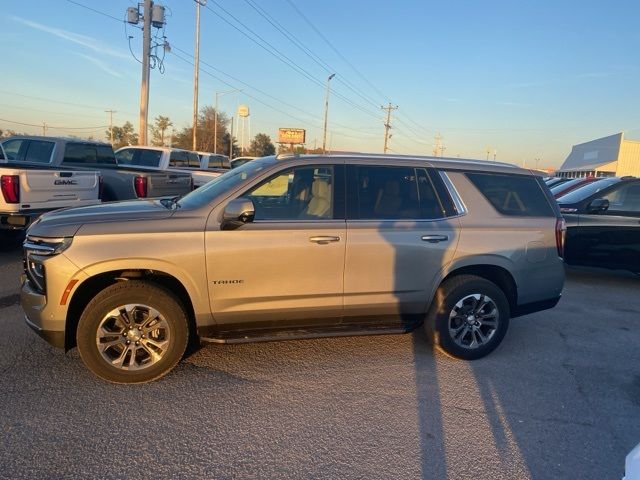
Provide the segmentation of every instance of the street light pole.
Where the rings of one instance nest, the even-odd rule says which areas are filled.
[[[214,153],[217,154],[217,131],[218,109],[218,98],[223,95],[236,92],[241,92],[243,89],[235,89],[221,92],[216,91],[215,94],[214,122]]]
[[[327,125],[328,121],[328,110],[329,102],[330,86],[330,82],[335,76],[335,74],[331,74],[327,79],[326,93],[325,100],[324,122],[323,141],[323,153],[326,153]]]
[[[151,10],[153,2],[150,0],[144,0],[143,46],[142,69],[142,76],[140,102],[140,109],[139,122],[140,126],[139,137],[139,145],[147,145],[147,132],[148,114],[149,92],[150,61],[151,25]]]

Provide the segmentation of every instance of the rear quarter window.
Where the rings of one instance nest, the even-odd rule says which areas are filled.
[[[89,165],[93,166],[116,165],[115,157],[112,148],[106,145],[92,144],[83,144],[67,143],[63,160],[63,164]]]
[[[500,214],[511,216],[521,216],[532,217],[555,216],[554,210],[549,203],[547,197],[534,177],[530,176],[467,172],[466,176],[478,189],[482,194]]]

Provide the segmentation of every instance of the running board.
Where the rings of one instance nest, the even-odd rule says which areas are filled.
[[[382,326],[376,327],[370,326],[366,327],[362,326],[358,327],[354,326],[337,326],[311,329],[313,328],[278,330],[257,330],[229,331],[219,332],[214,336],[200,337],[201,341],[208,343],[229,344],[278,341],[321,338],[332,337],[339,337],[373,335],[402,334],[412,331],[412,328],[397,326]]]

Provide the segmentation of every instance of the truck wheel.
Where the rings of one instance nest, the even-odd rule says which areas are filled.
[[[502,341],[508,328],[510,313],[508,301],[503,291],[495,284],[483,278],[472,275],[460,275],[445,281],[439,288],[427,316],[427,324],[433,330],[435,343],[447,353],[458,358],[469,360],[481,358],[493,351]]]
[[[79,321],[76,336],[79,353],[85,365],[95,374],[105,380],[115,383],[140,383],[152,381],[165,375],[179,362],[185,351],[189,334],[187,317],[181,302],[169,291],[157,285],[145,281],[131,280],[112,285],[104,289],[87,305]]]

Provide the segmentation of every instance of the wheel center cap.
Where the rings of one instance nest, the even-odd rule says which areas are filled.
[[[466,319],[466,321],[469,325],[473,325],[475,322],[475,316],[473,315],[468,315]]]
[[[141,333],[139,329],[138,328],[134,328],[130,330],[129,329],[128,335],[127,333],[129,339],[132,341],[136,341],[140,340],[141,336]]]

